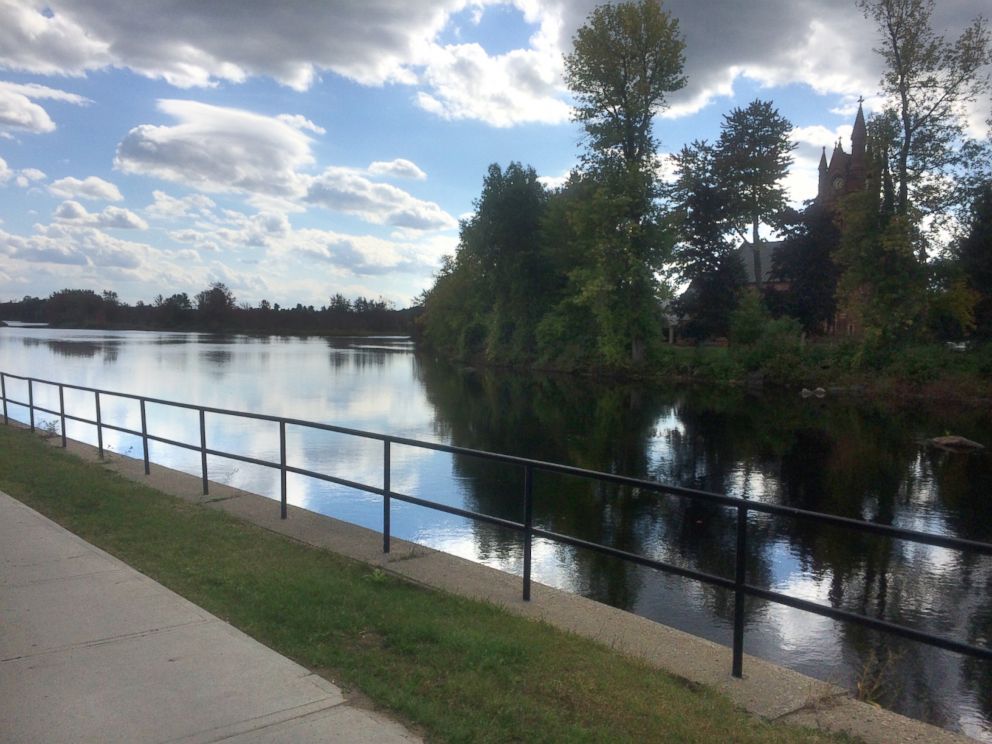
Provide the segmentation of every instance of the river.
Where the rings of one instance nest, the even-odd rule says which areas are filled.
[[[992,411],[982,408],[887,406],[858,400],[802,398],[797,394],[708,387],[648,386],[463,368],[418,353],[408,338],[253,337],[188,333],[104,332],[0,327],[0,371],[68,383],[230,409],[260,412],[547,460],[909,528],[992,542],[992,459],[987,451],[957,455],[928,447],[926,439],[950,432],[992,445]],[[992,644],[992,559],[785,519],[752,515],[747,576],[752,584],[985,646]],[[848,688],[880,682],[877,697],[884,706],[992,742],[992,665],[755,599],[747,603],[745,651]],[[536,525],[692,568],[733,577],[735,514],[727,508],[541,474],[535,481]],[[534,578],[729,645],[734,596],[725,590],[657,573],[596,554],[537,540],[534,549]],[[523,480],[520,468],[395,445],[392,452],[392,490],[515,520],[521,519]],[[394,501],[392,534],[518,574],[523,571],[520,537],[504,530]],[[380,486],[382,477],[381,443],[288,427],[288,464]],[[374,529],[381,528],[381,498],[373,495],[290,475],[289,502]],[[279,461],[278,426],[207,415],[208,446]],[[280,493],[277,471],[210,457],[211,479],[270,496]],[[149,433],[199,444],[197,414],[148,405]],[[138,404],[109,396],[101,401],[103,421],[140,430]],[[153,442],[152,461],[199,474],[199,454]],[[104,443],[114,452],[141,457],[140,439],[107,431]],[[68,412],[93,419],[93,396],[65,391]],[[68,436],[95,443],[95,427],[70,421]],[[57,392],[38,386],[36,403],[57,409]],[[26,386],[8,379],[8,396],[26,401]],[[26,409],[11,405],[11,416],[26,421]]]

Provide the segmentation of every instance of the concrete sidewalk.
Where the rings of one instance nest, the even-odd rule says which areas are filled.
[[[350,705],[338,687],[266,647],[0,491],[0,740],[7,743],[104,742],[367,742],[390,744],[421,741],[400,725],[374,712]]]

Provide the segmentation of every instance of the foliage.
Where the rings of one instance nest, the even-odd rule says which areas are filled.
[[[738,305],[732,313],[730,319],[730,339],[732,343],[745,345],[754,344],[760,337],[765,327],[772,319],[762,302],[761,297],[755,290],[742,292]]]
[[[574,264],[568,273],[567,300],[584,309],[593,323],[597,354],[610,367],[636,366],[644,361],[648,342],[658,340],[661,324],[661,289],[657,276],[668,256],[669,241],[657,218],[657,208],[652,198],[652,174],[633,168],[610,167],[574,180],[573,185],[577,192],[567,216],[573,231]]]
[[[974,321],[977,334],[984,338],[992,338],[992,180],[988,180],[982,186],[972,203],[965,235],[955,247],[954,254],[959,262],[961,271],[969,288],[975,293]]]
[[[667,95],[684,87],[686,80],[682,73],[684,61],[684,43],[678,29],[678,22],[665,11],[658,0],[637,0],[629,2],[602,5],[594,9],[573,39],[573,51],[565,57],[565,82],[576,97],[575,116],[583,125],[590,138],[589,154],[593,159],[621,161],[626,164],[652,165],[656,144],[651,134],[652,117],[665,107]]]
[[[681,332],[687,339],[725,336],[728,332],[730,313],[737,303],[738,294],[745,281],[744,269],[728,235],[728,191],[717,177],[715,150],[704,141],[695,141],[673,156],[676,179],[665,193],[673,206],[669,218],[678,236],[673,251],[678,277],[688,286],[676,303],[676,308],[683,321]]]
[[[847,195],[841,202],[841,239],[836,258],[841,268],[838,290],[840,308],[865,333],[868,343],[893,343],[910,338],[921,330],[926,307],[926,269],[917,256],[918,231],[910,218],[895,211],[886,194],[885,179],[879,177],[884,168],[886,130],[869,125],[869,176],[865,190]]]
[[[935,32],[931,22],[936,0],[857,0],[865,15],[876,23],[880,39],[879,53],[885,65],[881,81],[882,91],[888,98],[888,117],[893,124],[893,137],[886,144],[892,167],[895,213],[916,223],[922,216],[946,214],[948,206],[960,203],[961,194],[951,176],[966,167],[975,144],[966,142],[966,104],[986,97],[990,89],[990,75],[984,68],[992,62],[992,49],[987,21],[976,18],[955,41],[949,41]]]
[[[86,327],[103,325],[107,320],[107,303],[104,297],[91,290],[75,289],[64,289],[52,293],[45,304],[44,313],[44,320],[54,326],[59,326],[76,323]]]
[[[209,288],[196,295],[196,308],[202,319],[209,325],[218,325],[224,322],[236,306],[236,300],[233,294],[227,286],[220,282],[213,282]]]
[[[721,134],[716,146],[716,168],[719,180],[728,199],[727,211],[734,227],[741,232],[750,227],[755,281],[762,282],[768,267],[761,267],[758,246],[760,242],[759,227],[762,222],[769,224],[784,210],[787,202],[785,189],[782,182],[792,164],[792,152],[797,145],[790,138],[792,124],[781,115],[771,102],[757,99],[743,109],[736,108],[726,115],[721,125]]]
[[[840,269],[834,256],[840,240],[840,233],[832,212],[814,205],[803,212],[792,214],[789,223],[783,225],[785,238],[773,257],[772,276],[788,281],[788,289],[781,292],[770,290],[766,293],[766,302],[774,314],[790,316],[798,320],[808,333],[825,333],[832,325],[837,311],[836,294]]]
[[[548,197],[533,168],[512,162],[505,170],[495,163],[489,167],[474,215],[461,223],[459,246],[455,257],[446,260],[431,289],[426,293],[421,324],[425,339],[436,347],[465,357],[481,354],[492,360],[509,360],[531,357],[536,351],[536,326],[549,305],[555,285],[563,281],[556,276],[542,242],[542,228]]]

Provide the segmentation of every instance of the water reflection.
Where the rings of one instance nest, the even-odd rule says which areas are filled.
[[[955,454],[927,449],[924,439],[945,430],[988,432],[987,415],[926,414],[917,409],[889,410],[863,403],[791,400],[780,396],[757,397],[733,390],[649,390],[623,385],[603,386],[454,369],[425,358],[417,369],[439,417],[435,428],[455,445],[524,455],[839,515],[988,541],[992,536],[992,503],[987,499],[992,471],[987,453]],[[992,564],[989,559],[818,525],[809,521],[752,515],[747,563],[749,582],[862,614],[987,646],[992,635]],[[749,649],[831,681],[854,683],[863,670],[876,667],[883,681],[877,696],[898,709],[948,726],[965,727],[970,716],[986,722],[991,715],[985,664],[868,631],[755,601],[746,607]],[[734,568],[734,512],[711,503],[643,494],[639,490],[544,475],[535,486],[535,518],[540,527],[608,545],[729,578]],[[562,571],[542,579],[724,643],[733,614],[732,597],[725,590],[698,584],[688,593],[680,583],[590,552],[562,550]],[[482,461],[459,457],[454,468],[468,483],[466,498],[470,507],[489,514],[520,519],[520,473],[507,474]],[[480,526],[475,537],[482,551],[511,550],[517,538]],[[803,626],[830,628],[829,634],[803,633]],[[798,654],[783,639],[803,637]]]
[[[115,340],[100,341],[80,340],[45,339],[25,337],[20,340],[26,347],[36,347],[41,346],[46,347],[56,356],[66,358],[92,358],[99,355],[105,363],[112,363],[117,361],[121,343]]]

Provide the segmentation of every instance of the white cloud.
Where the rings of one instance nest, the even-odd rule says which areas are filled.
[[[423,109],[447,119],[477,119],[500,128],[529,122],[558,123],[568,121],[572,109],[561,99],[560,78],[560,55],[531,49],[514,51],[491,57],[479,44],[446,45],[435,45],[431,48],[422,77],[429,91],[419,91],[415,100]]]
[[[0,130],[11,129],[26,131],[35,134],[47,133],[55,130],[56,126],[46,110],[34,101],[49,99],[79,105],[89,103],[88,99],[78,95],[36,84],[18,84],[6,81],[0,81]]]
[[[236,192],[294,198],[305,193],[305,181],[298,171],[313,162],[310,138],[297,127],[279,119],[238,109],[220,107],[187,100],[160,100],[158,109],[180,122],[171,126],[141,125],[131,130],[118,145],[114,166],[124,172],[148,175],[180,183],[209,192]]]
[[[301,115],[280,114],[275,118],[297,129],[311,131],[317,134],[325,134],[326,130]]]
[[[36,134],[47,133],[55,130],[55,125],[44,108],[30,100],[24,95],[0,88],[0,127],[11,129],[17,129]]]
[[[14,171],[10,169],[8,165],[4,159],[0,156],[0,184],[4,183],[9,180],[14,176]]]
[[[28,188],[32,183],[43,180],[47,177],[43,171],[33,168],[26,168],[18,171],[14,182],[21,188]]]
[[[57,221],[104,228],[131,229],[143,230],[148,228],[148,224],[136,214],[127,209],[114,206],[109,206],[98,213],[89,213],[79,202],[68,200],[59,205],[55,211],[54,215]]]
[[[28,237],[10,234],[0,230],[0,253],[17,260],[32,263],[47,263],[51,264],[134,269],[141,266],[148,251],[148,246],[115,238],[94,227],[56,224],[36,227],[36,234]]]
[[[427,178],[426,173],[411,161],[404,159],[395,159],[391,161],[376,161],[370,164],[367,171],[372,175],[392,178],[418,180],[424,180]]]
[[[434,230],[451,228],[457,225],[456,221],[436,203],[421,200],[390,184],[374,183],[360,173],[350,169],[331,166],[311,182],[306,198],[309,203],[317,204],[331,210],[354,214],[369,222],[419,230]]]
[[[123,197],[116,185],[96,176],[90,176],[82,180],[72,177],[63,178],[52,182],[49,186],[49,191],[54,195],[64,199],[74,199],[79,198],[95,200],[116,201],[122,201]]]
[[[192,215],[201,215],[208,214],[216,205],[213,200],[203,194],[194,194],[179,198],[174,197],[160,190],[153,190],[153,202],[143,210],[148,216],[164,219],[173,219],[186,217]]]
[[[366,235],[358,236],[317,229],[301,229],[287,235],[278,244],[279,250],[300,256],[308,261],[317,260],[347,274],[362,275],[376,275],[401,272],[424,273],[434,268],[440,255],[453,250],[452,241],[441,238],[442,248],[438,248],[438,240],[430,240],[421,243],[393,241]]]

